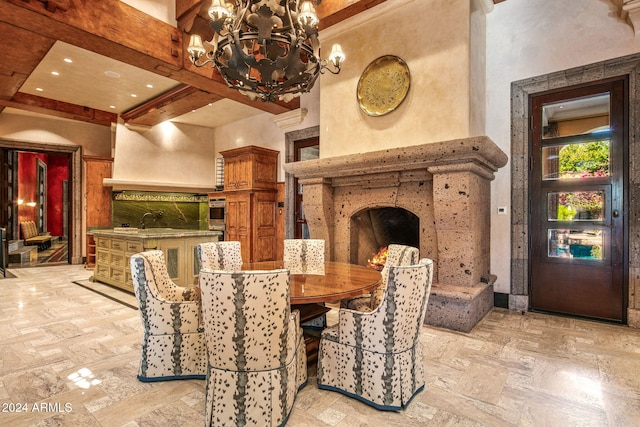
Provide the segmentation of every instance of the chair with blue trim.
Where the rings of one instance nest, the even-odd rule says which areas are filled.
[[[247,425],[264,426],[281,426],[286,423],[298,391],[307,382],[307,367],[306,350],[298,310],[291,311],[289,299],[289,270],[242,271],[238,272],[200,270],[199,283],[202,293],[202,312],[208,362],[206,385],[205,426],[223,426]]]
[[[284,239],[284,250],[283,259],[285,267],[290,270],[291,274],[324,274],[325,248],[325,241],[322,239]]]
[[[134,290],[137,299],[144,332],[142,343],[141,359],[137,378],[144,382],[193,378],[204,379],[206,372],[206,349],[203,332],[199,327],[200,321],[200,294],[198,288],[177,286],[171,279],[168,273],[163,252],[158,249],[132,255],[130,259],[130,265]]]
[[[325,240],[321,239],[284,239],[284,252],[283,257],[284,267],[289,270],[291,274],[308,274],[323,275],[325,267]],[[306,330],[322,330],[326,325],[326,314],[323,313],[318,316],[302,323],[302,327]],[[303,316],[309,307],[318,305],[316,304],[309,304],[305,306],[298,306]],[[311,308],[312,313],[315,310]]]
[[[371,293],[344,300],[341,301],[341,307],[359,311],[370,311],[379,305],[383,296],[386,285],[387,271],[390,266],[404,266],[413,265],[417,263],[419,259],[419,249],[411,246],[396,244],[390,244],[387,248],[387,257],[383,268],[381,272],[382,277],[381,284],[378,288]]]
[[[217,270],[228,270],[232,271],[241,270],[242,266],[241,245],[239,241],[223,241],[219,242],[208,242],[197,244],[197,253],[200,269]]]
[[[433,262],[425,258],[415,265],[407,266],[390,266],[387,270],[387,283],[381,303],[372,312],[361,312],[340,308],[338,323],[324,330],[321,335],[317,366],[318,388],[336,391],[358,399],[380,410],[400,410],[407,407],[412,398],[425,387],[421,342],[419,340],[420,331],[424,321],[431,287]]]

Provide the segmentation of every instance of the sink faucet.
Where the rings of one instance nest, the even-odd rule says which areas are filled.
[[[143,214],[142,218],[140,222],[140,229],[145,229],[145,219],[147,216],[151,216],[155,222],[157,218],[161,218],[163,215],[163,210],[158,210],[160,211],[149,211]]]

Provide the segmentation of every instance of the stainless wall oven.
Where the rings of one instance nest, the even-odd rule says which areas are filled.
[[[208,226],[209,230],[220,231],[224,234],[219,239],[220,241],[224,240],[225,229],[226,221],[226,200],[223,198],[209,198],[209,211]]]

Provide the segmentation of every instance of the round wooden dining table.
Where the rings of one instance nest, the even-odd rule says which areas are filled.
[[[337,262],[325,262],[324,267],[311,273],[306,273],[290,270],[290,304],[295,305],[328,302],[336,301],[361,295],[373,291],[379,286],[381,279],[381,274],[376,270],[364,266]],[[247,263],[243,264],[243,270],[269,270],[287,268],[283,261],[267,261],[265,262]]]
[[[382,275],[378,271],[364,266],[337,262],[326,262],[316,270],[297,271],[290,268],[290,300],[291,308],[299,311],[301,324],[322,316],[331,309],[322,303],[335,302],[343,299],[355,297],[373,291],[380,285]],[[304,337],[308,364],[314,363],[317,359],[319,340],[319,334],[305,329]],[[246,263],[242,265],[242,270],[270,270],[288,268],[283,261],[265,261],[267,262]]]

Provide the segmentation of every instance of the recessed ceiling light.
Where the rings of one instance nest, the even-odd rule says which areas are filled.
[[[52,71],[51,74],[55,76],[58,76],[59,74],[60,73],[56,71]]]
[[[190,112],[194,113],[196,112],[196,111],[195,109]]]
[[[133,93],[132,95],[131,93],[131,97],[135,97],[133,98],[137,97],[137,94]]]
[[[153,85],[151,84],[147,84],[146,87],[149,88],[153,88]]]
[[[68,63],[72,63],[73,62],[72,59],[68,58],[64,58],[64,62]]]
[[[112,71],[105,71],[105,75],[112,78],[119,78],[120,76],[120,74],[116,72]]]
[[[111,106],[108,108],[114,109],[117,107],[113,105],[109,105]]]
[[[44,90],[42,88],[38,87],[34,89],[37,91],[41,92]]]

